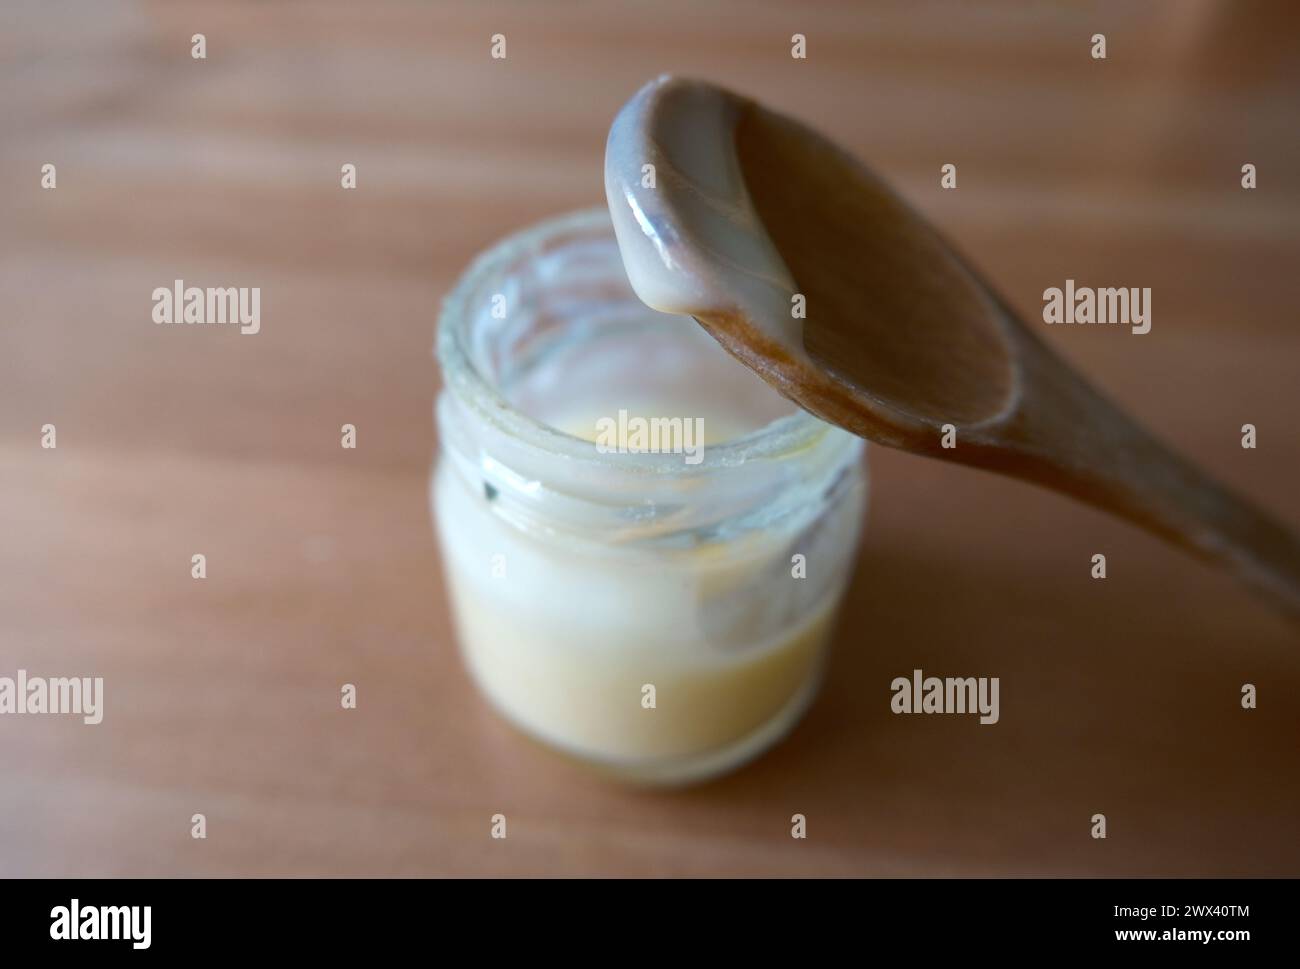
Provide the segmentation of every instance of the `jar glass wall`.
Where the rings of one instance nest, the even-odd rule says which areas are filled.
[[[640,303],[628,284],[607,212],[595,210],[552,220],[504,240],[472,264],[444,305],[437,342],[445,386],[436,406],[441,448],[432,483],[432,499],[456,633],[464,662],[482,692],[517,727],[567,753],[631,779],[669,783],[694,780],[732,768],[773,743],[795,723],[816,690],[835,612],[853,565],[866,491],[862,441],[797,409],[723,351],[692,319],[656,313]],[[693,453],[618,453],[597,447],[597,421],[618,422],[638,417],[703,421],[703,446]]]

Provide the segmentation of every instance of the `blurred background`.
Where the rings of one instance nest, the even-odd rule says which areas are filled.
[[[665,70],[710,78],[803,118],[859,154],[956,241],[1027,319],[1040,319],[1042,290],[1064,284],[1152,287],[1153,331],[1140,339],[1111,327],[1042,328],[1048,342],[1176,447],[1295,526],[1299,521],[1300,306],[1300,8],[1290,3],[795,3],[8,2],[0,19],[0,674],[105,676],[105,721],[91,728],[72,717],[0,717],[0,875],[369,874],[1300,874],[1300,654],[1296,632],[1226,577],[1115,521],[1025,485],[875,447],[866,538],[822,698],[787,742],[742,772],[686,792],[644,793],[611,786],[517,736],[473,692],[454,650],[426,501],[438,377],[430,350],[439,301],[474,254],[504,234],[544,216],[601,203],[605,132],[617,108],[642,82]],[[1001,723],[890,715],[888,682],[916,668],[938,675],[1000,675]],[[153,325],[151,291],[177,278],[193,285],[261,287],[262,333]],[[1090,555],[1107,553],[1109,579],[1089,578]],[[357,684],[358,709],[340,710],[340,684]],[[488,838],[496,812],[509,817],[508,841]],[[794,812],[808,816],[808,841],[789,838]],[[357,425],[357,450],[339,448],[341,424]],[[1257,424],[1259,448],[1241,449],[1240,426]],[[958,189],[939,189],[944,163],[958,166]],[[357,190],[340,189],[342,164],[357,165]],[[1258,687],[1259,709],[1240,709],[1245,682]],[[807,60],[789,57],[794,32],[807,35]],[[493,33],[507,35],[507,59],[489,58]],[[1092,34],[1107,35],[1107,60],[1090,58]],[[207,555],[208,579],[190,578],[193,553]],[[192,814],[207,815],[207,840],[190,838]],[[43,424],[57,425],[57,450],[39,447]],[[1108,840],[1089,837],[1097,812],[1108,815]],[[1258,166],[1258,189],[1241,189],[1244,163]],[[57,190],[40,188],[45,163],[57,165]],[[190,57],[192,34],[206,35],[207,59]]]

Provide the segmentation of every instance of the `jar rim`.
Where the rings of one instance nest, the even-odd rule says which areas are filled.
[[[474,318],[471,305],[485,282],[531,251],[538,251],[553,237],[607,227],[613,235],[612,220],[606,207],[595,207],[550,217],[505,236],[480,253],[460,276],[444,300],[439,317],[435,350],[446,387],[477,417],[531,449],[573,461],[649,474],[698,475],[736,466],[757,458],[773,459],[802,452],[814,445],[835,428],[801,408],[740,436],[704,448],[699,464],[685,465],[679,455],[659,453],[602,453],[590,443],[519,411],[475,365],[468,347],[468,331]]]

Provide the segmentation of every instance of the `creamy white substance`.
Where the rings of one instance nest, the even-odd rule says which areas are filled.
[[[795,722],[815,693],[840,592],[833,586],[816,606],[793,617],[781,614],[799,582],[790,575],[789,534],[778,530],[671,552],[643,553],[564,545],[521,531],[500,518],[444,464],[435,480],[434,506],[462,657],[480,688],[512,723],[563,751],[633,780],[667,782],[694,780],[731,768],[773,742]],[[859,500],[840,504],[823,535],[839,549],[852,548],[861,521]],[[647,687],[653,687],[654,708],[646,707]],[[496,554],[505,571],[493,571]]]
[[[798,288],[755,210],[747,190],[735,147],[735,126],[748,101],[713,86],[663,75],[645,86],[617,113],[606,145],[605,180],[607,199],[627,274],[639,299],[659,311],[700,317],[712,314],[737,314],[796,359],[806,360],[800,321],[791,315],[791,300]]]

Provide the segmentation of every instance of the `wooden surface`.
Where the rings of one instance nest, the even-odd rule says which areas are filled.
[[[614,788],[521,739],[490,712],[468,684],[452,643],[426,499],[437,375],[429,351],[438,303],[468,259],[496,238],[542,216],[601,202],[602,143],[614,110],[644,79],[666,70],[708,76],[803,118],[859,153],[959,243],[1019,311],[1036,320],[1048,285],[1151,286],[1154,329],[1142,338],[1108,327],[1042,328],[1045,339],[1183,452],[1296,525],[1300,183],[1296,18],[1282,5],[1168,4],[887,6],[728,4],[106,3],[5,3],[0,20],[0,674],[103,675],[107,710],[99,727],[60,717],[0,717],[0,874],[1003,874],[1300,874],[1300,650],[1296,632],[1227,578],[1115,521],[1024,484],[876,448],[868,530],[823,696],[791,738],[752,766],[717,783],[673,794]],[[153,325],[150,292],[173,281],[262,288],[261,334]],[[889,680],[912,671],[1001,677],[1001,723],[889,713]],[[958,189],[939,190],[939,165],[958,164]],[[358,190],[339,189],[342,163],[358,165]],[[339,709],[342,683],[358,685],[358,710]],[[808,35],[808,60],[788,57],[794,31]],[[1110,577],[1091,580],[1089,557],[1106,553]],[[493,813],[509,817],[508,840],[488,837]],[[357,450],[338,447],[343,422],[358,426]],[[1243,163],[1258,165],[1259,189],[1240,189]],[[1087,56],[1096,31],[1108,36],[1107,61]],[[487,56],[494,32],[507,34],[507,60]],[[1240,709],[1244,682],[1258,685],[1259,709]],[[207,60],[188,56],[193,32],[207,34]],[[788,836],[794,812],[808,816],[808,840]],[[43,163],[57,164],[58,189],[39,188]],[[1093,813],[1108,816],[1106,841],[1088,836]],[[193,553],[207,554],[208,579],[190,579]],[[1257,450],[1239,447],[1245,422],[1259,426]],[[207,840],[189,837],[193,813],[207,815]],[[57,425],[58,449],[40,448],[42,424]]]

